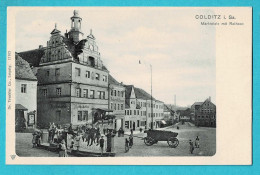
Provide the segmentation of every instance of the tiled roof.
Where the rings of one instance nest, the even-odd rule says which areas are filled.
[[[17,53],[20,55],[18,56],[20,56],[30,64],[31,66],[38,67],[42,57],[44,54],[44,52],[45,48],[38,48],[40,49],[31,50]]]
[[[29,63],[23,59],[17,54],[15,56],[16,61],[15,59],[15,78],[18,79],[30,80],[37,81],[37,79],[34,74],[31,68],[30,67]]]
[[[205,102],[196,102],[191,106],[196,105],[201,105]]]
[[[120,83],[109,74],[108,77],[108,83],[111,84],[118,85],[122,85]]]
[[[138,88],[135,88],[134,86],[135,94],[138,99],[151,100],[151,95],[142,89]],[[152,99],[158,101],[154,98],[152,98]]]
[[[133,85],[125,85],[125,98],[128,99],[130,98],[131,94],[131,92]]]

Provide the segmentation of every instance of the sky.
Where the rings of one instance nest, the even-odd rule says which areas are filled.
[[[19,8],[16,14],[15,28],[16,32],[16,52],[24,51],[38,48],[41,45],[45,46],[50,37],[50,33],[54,28],[57,22],[57,29],[63,33],[70,30],[71,22],[70,17],[73,17],[73,10],[78,10],[79,15],[82,19],[82,30],[85,38],[90,32],[90,28],[95,37],[101,56],[103,62],[109,70],[111,75],[119,81],[125,84],[130,84],[143,89],[149,93],[151,92],[151,77],[150,64],[152,67],[152,82],[153,96],[167,104],[174,104],[174,95],[176,95],[176,104],[179,106],[187,106],[191,105],[196,101],[203,101],[210,96],[213,103],[216,103],[216,63],[215,26],[202,26],[199,21],[195,19],[195,15],[212,10],[205,8],[186,8],[158,7],[72,7],[61,8],[55,7],[43,8],[27,8]]]

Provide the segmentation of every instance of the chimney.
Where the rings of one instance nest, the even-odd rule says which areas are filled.
[[[39,45],[39,49],[42,49],[43,47],[43,45]]]
[[[211,96],[208,97],[210,98],[208,98],[211,103]]]

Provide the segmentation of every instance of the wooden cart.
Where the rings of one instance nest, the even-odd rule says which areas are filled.
[[[147,133],[147,137],[144,138],[144,143],[148,146],[150,146],[158,142],[159,141],[167,141],[168,145],[172,148],[176,148],[178,146],[179,142],[180,141],[176,138],[178,134],[178,133],[173,132],[169,131],[155,130],[148,130],[144,132]]]

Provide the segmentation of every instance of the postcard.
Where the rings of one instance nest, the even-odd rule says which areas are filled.
[[[7,35],[6,146],[6,164],[108,165],[251,165],[252,159],[252,7],[247,7],[7,7]]]

